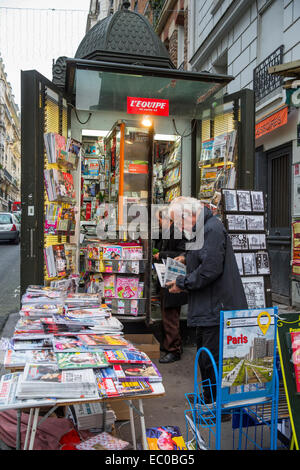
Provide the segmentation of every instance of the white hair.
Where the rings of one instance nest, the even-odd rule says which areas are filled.
[[[203,206],[200,200],[190,197],[179,196],[172,201],[169,206],[168,210],[169,216],[173,219],[177,217],[181,218],[185,216],[197,215],[201,210]]]

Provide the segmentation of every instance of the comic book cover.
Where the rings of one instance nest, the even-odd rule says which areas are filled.
[[[146,437],[149,448],[149,450],[167,450],[171,451],[182,450],[187,450],[186,445],[179,427],[175,426],[161,426],[159,427],[154,427],[146,429]]]

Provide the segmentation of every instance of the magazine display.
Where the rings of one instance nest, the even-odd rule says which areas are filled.
[[[94,374],[92,369],[74,370],[61,371],[56,364],[37,364],[27,363],[25,367],[24,372],[17,391],[17,397],[25,399],[30,398],[41,398],[45,397],[54,398],[97,398],[98,394]]]
[[[264,207],[264,194],[260,191],[252,191],[229,189],[231,190],[223,189],[222,195],[223,221],[228,233],[234,251],[238,269],[240,273],[246,296],[249,309],[272,307],[270,272],[270,262],[267,247],[267,240]]]
[[[73,178],[72,174],[67,172],[61,171],[54,168],[44,170],[44,174],[45,184],[48,200],[50,202],[56,201],[73,203],[75,199],[75,192]]]
[[[172,451],[187,450],[187,447],[183,438],[182,434],[180,430],[177,426],[162,426],[160,427],[154,427],[146,429],[146,436],[149,450],[165,450]]]

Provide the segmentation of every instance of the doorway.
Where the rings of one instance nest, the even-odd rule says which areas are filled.
[[[290,275],[291,243],[291,175],[292,153],[292,145],[291,143],[266,152],[266,165],[267,173],[266,177],[267,183],[267,214],[268,244],[272,270],[271,277],[273,300],[286,304],[290,304],[290,288],[291,290]]]

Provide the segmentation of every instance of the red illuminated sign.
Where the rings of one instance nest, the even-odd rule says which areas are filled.
[[[127,113],[132,114],[158,115],[159,116],[169,116],[169,100],[157,99],[142,98],[134,97],[127,97]]]

